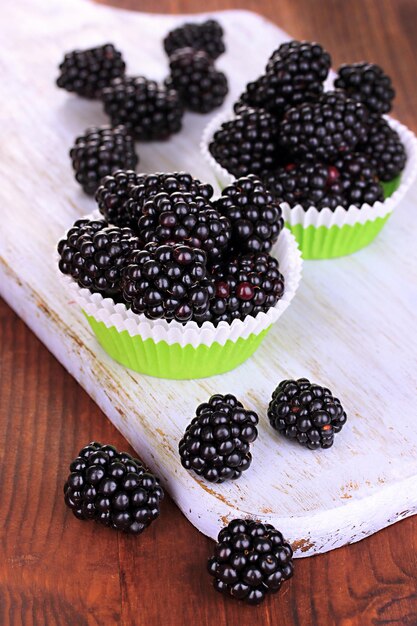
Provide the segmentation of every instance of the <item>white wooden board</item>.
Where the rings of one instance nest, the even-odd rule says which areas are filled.
[[[132,13],[103,7],[81,0],[22,0],[9,4],[7,20],[1,21],[1,84],[8,87],[1,106],[1,162],[0,293],[94,399],[161,479],[184,513],[200,531],[214,538],[221,526],[234,517],[250,515],[274,523],[294,545],[297,557],[323,552],[360,539],[417,511],[417,407],[416,398],[417,360],[416,317],[417,303],[416,188],[410,192],[379,238],[369,248],[347,259],[305,263],[303,283],[292,305],[251,360],[233,372],[201,381],[176,382],[153,379],[127,370],[112,361],[98,346],[82,315],[61,288],[53,264],[54,247],[61,234],[78,217],[94,209],[94,201],[84,196],[73,179],[67,152],[75,137],[90,125],[106,122],[99,104],[76,98],[54,87],[57,65],[66,50],[112,41],[123,50],[131,72],[161,79],[168,69],[161,42],[164,33],[186,18]],[[215,392],[232,392],[260,415],[260,435],[253,448],[253,465],[238,482],[213,487],[181,468],[177,454],[177,443],[196,406]],[[265,412],[273,389],[282,378],[306,376],[333,389],[344,405],[350,419],[331,450],[313,453],[279,437],[269,426]],[[228,107],[247,81],[260,73],[268,55],[287,35],[257,15],[239,10],[217,14],[226,31],[228,52],[217,63],[229,75],[231,87]],[[198,151],[199,138],[210,117],[187,114],[183,132],[167,143],[139,145],[142,171],[183,169],[214,183]]]

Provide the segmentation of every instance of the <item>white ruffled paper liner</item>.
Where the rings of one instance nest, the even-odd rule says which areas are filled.
[[[306,210],[301,205],[291,206],[286,202],[280,204],[285,222],[291,226],[301,224],[305,229],[309,226],[330,228],[334,226],[339,226],[361,224],[385,217],[394,211],[417,177],[417,140],[415,134],[404,125],[388,116],[384,116],[390,127],[397,131],[405,147],[407,158],[406,166],[402,173],[399,187],[391,196],[382,202],[378,201],[374,205],[364,204],[359,207],[352,205],[347,209],[339,205],[335,210],[325,208],[319,210],[313,206]],[[233,114],[226,115],[222,113],[213,118],[204,130],[200,146],[202,154],[213,171],[221,188],[230,184],[236,179],[214,159],[209,151],[209,145],[215,132],[225,122],[233,118]]]
[[[236,319],[230,324],[224,321],[215,326],[210,322],[204,322],[200,328],[196,322],[191,321],[184,324],[174,321],[168,322],[162,319],[153,321],[142,315],[135,314],[122,303],[115,303],[112,299],[79,287],[71,277],[59,273],[70,291],[72,297],[87,315],[102,323],[108,328],[115,327],[119,332],[127,331],[131,337],[140,336],[142,340],[151,339],[156,343],[163,341],[170,345],[178,344],[182,347],[190,345],[195,348],[201,345],[210,346],[214,341],[224,346],[227,341],[235,342],[240,338],[245,339],[252,335],[258,335],[279,319],[294,297],[301,279],[302,263],[301,254],[294,236],[285,227],[280,234],[271,254],[279,260],[279,268],[285,279],[285,289],[283,297],[269,311],[259,313],[256,317],[248,316],[243,320]],[[86,217],[91,220],[92,215]]]

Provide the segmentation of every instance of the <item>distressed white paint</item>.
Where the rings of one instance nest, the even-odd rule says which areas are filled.
[[[53,264],[55,241],[74,219],[94,209],[94,202],[83,195],[73,180],[67,152],[74,138],[89,125],[106,121],[98,104],[79,99],[53,87],[57,65],[65,50],[112,41],[124,50],[131,71],[160,79],[167,70],[160,40],[166,31],[185,17],[151,16],[109,9],[78,0],[55,1],[23,0],[8,5],[8,18],[1,23],[2,58],[1,79],[8,95],[1,102],[1,169],[0,290],[3,296],[88,392],[155,471],[185,514],[203,532],[213,537],[228,519],[249,514],[276,524],[295,545],[297,557],[322,552],[359,539],[417,511],[417,452],[416,405],[417,351],[416,328],[417,292],[417,255],[416,251],[417,209],[412,189],[378,238],[369,248],[347,259],[305,263],[304,280],[293,303],[252,359],[233,372],[207,380],[178,382],[152,379],[129,371],[109,359],[98,346],[79,310],[67,298],[67,292],[61,288]],[[206,485],[184,470],[177,459],[177,443],[197,404],[214,392],[232,392],[260,415],[260,436],[253,448],[254,464],[238,482],[216,486]],[[303,375],[332,387],[342,400],[350,419],[331,450],[313,453],[278,437],[269,427],[265,411],[272,391],[281,378]],[[258,75],[268,55],[286,35],[254,14],[238,11],[218,14],[227,34],[228,52],[217,63],[230,77],[232,101],[247,80]],[[188,169],[195,175],[214,182],[198,152],[199,139],[208,116],[186,115],[184,131],[169,142],[139,146],[143,171]]]

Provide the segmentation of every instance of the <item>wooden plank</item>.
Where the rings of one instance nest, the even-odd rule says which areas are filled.
[[[0,292],[89,393],[153,469],[159,473],[179,506],[198,528],[212,537],[231,516],[250,514],[275,522],[294,544],[299,556],[317,553],[355,540],[416,511],[417,501],[412,487],[417,473],[414,399],[416,362],[414,312],[417,301],[415,251],[412,232],[416,219],[411,192],[374,245],[353,257],[335,261],[306,264],[304,282],[294,303],[254,357],[237,371],[210,380],[181,382],[153,380],[126,370],[110,360],[97,345],[78,310],[68,301],[55,273],[52,249],[64,230],[77,217],[92,210],[94,203],[82,195],[72,178],[67,152],[75,136],[89,125],[105,122],[99,105],[77,99],[53,88],[55,61],[68,49],[93,45],[109,38],[125,50],[132,71],[161,79],[167,70],[160,42],[164,33],[182,18],[140,15],[98,9],[77,0],[54,6],[46,29],[41,2],[30,3],[22,2],[10,9],[26,47],[17,48],[14,29],[5,30],[1,38],[10,64],[1,71],[11,90],[2,110],[4,135],[2,146],[3,172],[3,228],[0,234],[1,268]],[[260,436],[254,447],[254,465],[237,484],[209,486],[182,470],[177,457],[177,443],[197,404],[214,392],[232,392],[261,415]],[[282,377],[306,375],[333,388],[341,398],[351,419],[333,449],[321,454],[310,453],[277,438],[268,425],[265,414],[271,392]],[[246,81],[259,73],[268,55],[285,35],[274,26],[247,12],[226,12],[219,15],[227,31],[229,53],[218,63],[232,78],[231,102]],[[189,114],[185,120],[185,131],[168,143],[139,146],[142,168],[147,171],[185,169],[202,178],[213,180],[198,152],[198,141],[207,118]],[[25,171],[25,177],[16,180],[15,171]],[[140,56],[136,50],[139,33],[141,42]],[[244,54],[247,62],[243,68],[240,60]]]

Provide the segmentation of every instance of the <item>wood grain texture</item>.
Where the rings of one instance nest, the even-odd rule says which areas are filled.
[[[61,490],[68,461],[79,447],[92,438],[106,440],[126,448],[122,439],[90,400],[13,314],[1,306],[1,431],[4,437],[1,453],[2,483],[0,516],[7,530],[2,536],[0,571],[2,623],[84,624],[89,623],[157,624],[210,623],[271,624],[417,624],[416,575],[416,518],[412,518],[361,543],[323,556],[297,562],[297,574],[282,594],[254,611],[223,600],[211,590],[203,567],[212,543],[194,531],[171,502],[165,503],[163,517],[139,540],[117,536],[109,531],[75,521],[63,507]],[[416,17],[412,2],[345,3],[318,2],[281,3],[275,20],[295,36],[313,37],[325,43],[344,60],[353,56],[342,56],[343,48],[355,50],[366,37],[368,48],[356,58],[371,57],[389,67],[381,55],[393,48],[386,41],[395,41],[395,70],[402,75],[411,97],[400,94],[396,112],[402,120],[416,127],[412,103],[416,96],[413,67],[410,61],[412,24]],[[366,19],[356,19],[356,29],[345,27],[359,11],[367,15]],[[334,30],[339,33],[333,44],[326,40]],[[294,21],[294,28],[281,17],[289,14]],[[205,3],[204,9],[226,8]],[[158,11],[168,10],[164,3],[158,3]],[[202,10],[197,4],[184,10]],[[273,9],[265,3],[265,12]],[[139,8],[149,10],[143,2]]]

